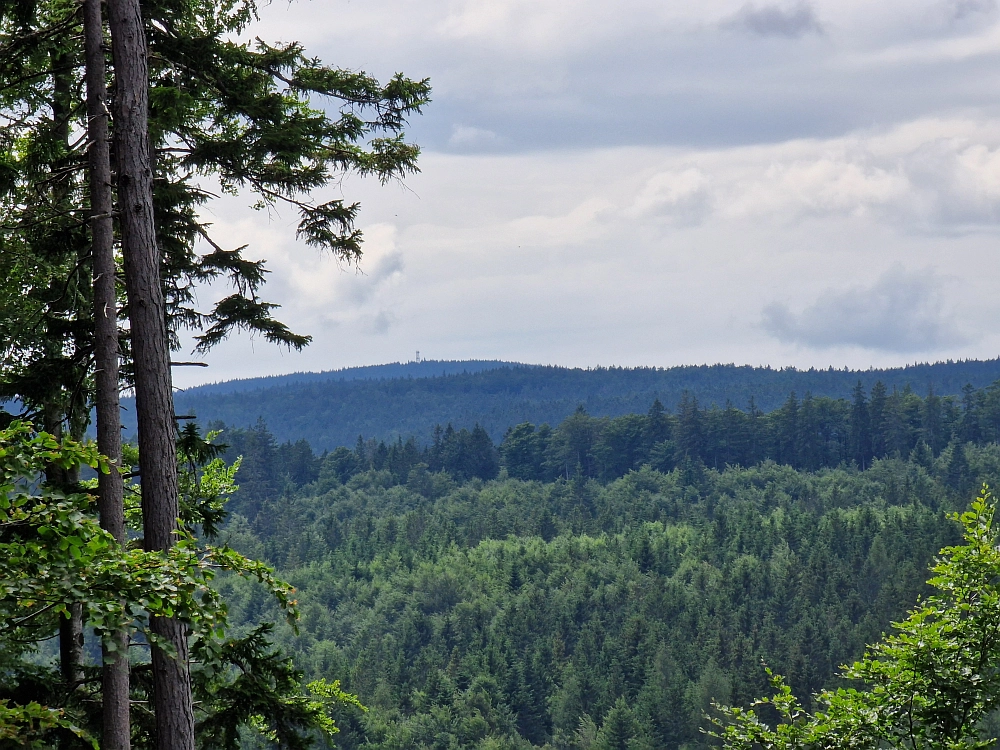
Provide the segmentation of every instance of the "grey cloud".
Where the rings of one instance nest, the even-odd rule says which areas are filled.
[[[951,16],[954,21],[961,21],[974,16],[991,14],[996,10],[997,6],[996,0],[952,0],[948,3]]]
[[[362,330],[366,333],[374,335],[383,335],[387,334],[396,321],[396,317],[392,314],[384,310],[380,310],[376,315],[363,319],[361,326]]]
[[[746,4],[734,15],[722,23],[723,27],[741,30],[760,36],[779,36],[789,38],[798,38],[811,33],[822,33],[822,26],[812,6],[806,2],[799,2],[789,8],[776,5],[764,5],[759,7],[751,3]]]
[[[403,270],[403,265],[402,253],[398,251],[394,251],[381,257],[372,270],[369,276],[373,283],[378,283],[387,279],[394,274]]]
[[[402,272],[404,266],[402,252],[394,251],[380,257],[370,270],[352,279],[350,284],[344,286],[344,294],[353,302],[359,305],[365,303],[373,297],[380,284],[390,279],[394,274]]]
[[[429,76],[434,86],[433,104],[411,122],[410,135],[429,152],[502,153],[628,145],[720,146],[835,136],[858,128],[903,121],[933,113],[994,107],[1000,92],[992,54],[929,60],[872,59],[858,65],[857,56],[927,39],[929,20],[937,35],[981,22],[992,0],[920,0],[909,10],[898,0],[899,12],[876,13],[871,23],[858,19],[870,13],[860,4],[811,4],[805,0],[753,0],[723,22],[739,33],[719,34],[720,12],[707,3],[699,21],[673,25],[661,21],[640,2],[624,1],[620,22],[607,22],[607,33],[594,34],[577,44],[564,44],[573,32],[540,34],[536,49],[496,40],[442,38],[435,16],[415,4],[389,0],[378,7],[399,5],[399,12],[381,20],[374,10],[370,31],[331,36],[311,50],[335,64],[359,66],[385,77],[398,69],[416,77]],[[310,9],[304,26],[336,29],[340,3],[275,3],[272,8]],[[533,18],[560,4],[539,2],[524,12],[526,25]],[[762,36],[777,41],[800,37],[796,44],[761,44]]]
[[[992,0],[890,0],[880,3],[820,3],[806,0],[741,0],[720,11],[721,3],[687,4],[701,9],[679,24],[650,7],[677,5],[649,0],[623,0],[616,18],[602,17],[602,30],[574,40],[574,30],[555,23],[528,46],[520,39],[441,36],[442,8],[516,6],[526,28],[536,19],[559,15],[560,8],[581,6],[575,16],[593,16],[588,10],[617,4],[550,0],[534,3],[454,3],[424,4],[387,0],[377,3],[272,3],[261,9],[267,20],[257,32],[265,38],[274,36],[272,17],[288,29],[294,20],[316,38],[307,48],[332,64],[359,67],[385,78],[399,69],[414,77],[428,76],[434,85],[433,104],[411,122],[410,135],[428,151],[501,153],[627,145],[721,146],[839,135],[858,128],[894,123],[934,113],[992,108],[1000,95],[993,54],[905,60],[875,54],[988,21]],[[800,36],[796,44],[761,44],[761,34],[774,41]],[[727,22],[740,33],[719,34],[719,21],[728,13]],[[348,27],[338,19],[345,14],[358,18]],[[482,134],[455,128],[456,124],[476,127]],[[370,13],[371,23],[358,23]]]
[[[660,216],[671,220],[681,226],[695,226],[707,218],[715,208],[714,203],[715,198],[709,179],[697,168],[689,168],[681,171],[660,173],[650,179],[638,196],[631,212],[638,216]]]
[[[955,139],[937,139],[923,145],[908,156],[901,165],[910,186],[911,201],[895,208],[901,217],[911,228],[961,230],[1000,222],[1000,193],[992,178],[997,160],[997,151],[980,145],[963,143]]]
[[[962,343],[966,340],[956,329],[953,322],[943,309],[940,279],[929,272],[908,272],[898,266],[891,269],[870,286],[837,291],[830,290],[819,296],[815,303],[797,314],[784,303],[774,303],[763,310],[763,328],[780,341],[819,349],[848,346],[899,353],[925,352]]]

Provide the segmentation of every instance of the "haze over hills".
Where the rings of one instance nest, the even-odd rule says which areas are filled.
[[[510,426],[526,421],[557,424],[581,405],[594,417],[646,412],[656,398],[672,411],[687,390],[704,406],[729,402],[745,410],[752,398],[758,409],[768,411],[781,405],[791,392],[846,399],[858,380],[868,389],[880,379],[889,389],[910,387],[922,396],[932,389],[940,395],[958,394],[966,383],[982,389],[1000,378],[1000,359],[915,364],[900,368],[856,370],[830,368],[825,370],[721,365],[684,366],[668,368],[606,368],[584,369],[485,361],[428,361],[390,364],[321,373],[303,373],[207,385],[175,394],[177,414],[195,414],[202,425],[219,420],[232,427],[246,427],[263,418],[279,441],[306,439],[318,451],[353,445],[359,435],[389,440],[413,435],[426,442],[436,424],[470,427],[479,423],[498,441]],[[135,434],[134,412],[127,402],[124,420],[127,434]]]

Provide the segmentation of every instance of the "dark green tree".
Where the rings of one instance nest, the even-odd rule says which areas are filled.
[[[539,437],[534,425],[529,422],[525,422],[508,428],[500,448],[501,462],[511,477],[524,480],[537,480],[542,478],[543,446],[540,445]]]
[[[851,458],[863,469],[869,465],[873,454],[872,447],[872,438],[871,417],[863,384],[859,380],[852,392],[851,424],[850,443]]]
[[[685,391],[678,406],[678,419],[674,437],[675,450],[677,463],[687,460],[697,462],[703,461],[706,447],[706,440],[704,420],[704,414],[699,408],[697,400],[690,392]]]
[[[882,458],[886,456],[889,450],[888,427],[888,396],[886,386],[880,381],[876,381],[871,390],[869,404],[869,412],[871,431],[871,451],[874,458]]]

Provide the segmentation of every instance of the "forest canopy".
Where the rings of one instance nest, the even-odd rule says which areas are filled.
[[[498,446],[479,424],[470,429],[436,425],[425,444],[413,436],[388,442],[358,435],[352,443],[317,456],[306,439],[279,444],[263,419],[251,428],[226,429],[223,423],[213,423],[213,429],[224,429],[228,460],[246,456],[234,507],[244,513],[242,502],[255,506],[281,492],[285,485],[345,483],[354,475],[370,470],[387,471],[393,483],[428,482],[443,471],[450,480],[493,479],[503,470],[508,477],[547,482],[576,476],[608,482],[646,466],[668,473],[678,466],[697,473],[706,467],[751,466],[768,461],[810,471],[852,464],[863,469],[879,458],[908,458],[928,468],[943,460],[946,481],[952,489],[972,492],[975,486],[967,455],[970,446],[983,446],[1000,441],[1000,381],[979,390],[967,384],[959,396],[918,395],[909,388],[889,391],[878,380],[869,392],[857,382],[850,399],[788,394],[781,407],[766,413],[756,408],[704,407],[690,394],[682,394],[676,414],[668,412],[656,399],[645,413],[592,418],[581,405],[571,416],[555,426],[525,422],[509,428]]]
[[[389,469],[359,471],[342,484],[331,477],[297,487],[290,483],[258,507],[245,505],[228,526],[232,545],[271,562],[297,588],[303,615],[301,634],[280,627],[276,634],[309,676],[336,673],[370,710],[344,719],[338,745],[347,748],[453,747],[650,748],[709,747],[715,702],[746,707],[772,690],[764,663],[783,676],[811,712],[813,694],[842,685],[837,668],[860,658],[928,590],[928,565],[940,548],[960,542],[960,527],[946,519],[947,511],[965,507],[969,495],[949,487],[945,454],[928,464],[906,458],[877,459],[866,469],[851,465],[808,472],[768,461],[749,468],[677,467],[665,473],[647,466],[606,483],[581,475],[546,482],[505,477],[459,483],[444,472],[421,474],[399,485]],[[229,578],[222,582],[235,620],[250,623],[274,612],[252,586]],[[972,482],[1000,476],[1000,453],[994,444],[966,448]]]
[[[591,416],[615,416],[645,412],[657,398],[669,412],[674,412],[686,390],[703,407],[732,405],[749,410],[751,398],[758,409],[769,412],[781,406],[791,392],[836,398],[848,397],[859,380],[867,392],[880,380],[889,392],[909,388],[922,397],[932,391],[941,396],[960,396],[965,384],[981,390],[1000,378],[1000,360],[942,362],[879,370],[809,369],[716,365],[672,367],[599,367],[587,369],[514,365],[508,363],[427,361],[321,373],[305,373],[207,385],[176,394],[176,404],[186,414],[197,414],[203,423],[221,421],[233,427],[249,427],[262,417],[280,441],[306,439],[318,451],[352,445],[358,434],[386,441],[412,436],[423,442],[430,439],[434,425],[452,423],[456,429],[480,424],[497,442],[509,427],[524,422],[558,424],[582,404]],[[130,410],[122,415],[129,434],[134,428]]]

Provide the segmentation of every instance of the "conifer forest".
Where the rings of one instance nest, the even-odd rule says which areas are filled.
[[[423,157],[410,128],[431,104],[430,79],[398,73],[378,78],[348,59],[327,63],[299,42],[260,38],[262,6],[251,0],[0,0],[0,750],[307,750],[690,750],[925,749],[996,748],[1000,734],[1000,550],[993,487],[1000,485],[1000,360],[961,360],[862,370],[723,365],[582,369],[487,360],[431,361],[227,381],[179,392],[175,379],[241,334],[299,353],[313,338],[283,318],[252,236],[235,238],[210,220],[221,197],[267,215],[281,209],[290,246],[354,269],[366,258],[358,179],[381,189],[415,175]]]

